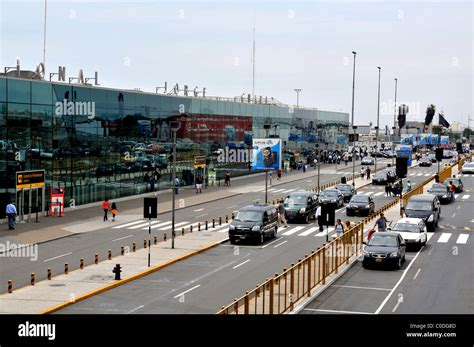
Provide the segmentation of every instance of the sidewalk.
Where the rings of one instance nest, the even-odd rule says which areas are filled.
[[[27,223],[17,223],[16,230],[12,231],[5,230],[1,232],[0,243],[10,242],[16,244],[37,244],[73,235],[79,233],[98,230],[104,228],[103,223],[97,223],[103,214],[100,201],[95,203],[68,208],[66,208],[64,217],[47,217],[41,216],[38,223],[33,222]],[[257,173],[252,175],[239,177],[231,180],[231,187],[215,186],[206,188],[202,194],[195,194],[195,187],[186,187],[180,188],[179,193],[176,197],[176,209],[184,208],[222,199],[252,191],[257,187],[264,187],[265,183],[264,173]],[[117,203],[119,212],[118,216],[121,222],[126,222],[137,219],[143,214],[142,206],[144,197],[152,197],[155,193],[144,194],[114,199]],[[272,181],[272,187],[287,183],[316,177],[317,169],[309,167],[305,173],[299,170],[284,174],[279,182],[274,173]],[[165,190],[156,193],[159,205],[158,210],[159,214],[171,211],[172,201],[172,190]],[[320,170],[321,175],[334,174],[335,164],[322,165]],[[337,172],[352,172],[352,164],[337,166]],[[356,167],[360,165],[356,161]]]

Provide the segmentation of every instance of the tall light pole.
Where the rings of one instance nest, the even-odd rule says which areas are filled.
[[[172,238],[172,249],[174,249],[175,229],[175,203],[176,181],[176,135],[180,125],[179,121],[170,121],[170,127],[172,131],[173,135],[173,158],[172,163],[173,161],[172,170],[172,179],[173,177],[172,186],[172,226],[171,230]]]
[[[46,30],[47,12],[47,0],[45,0],[44,15],[44,35],[43,40],[44,38],[43,47],[43,64],[44,70],[46,66],[45,62],[46,50]]]
[[[357,52],[354,51],[352,52],[353,56],[353,75],[352,94],[352,98],[351,119],[351,124],[353,131],[354,138],[353,145],[353,154],[352,158],[353,166],[353,180],[352,184],[354,188],[355,186],[355,159],[354,155],[355,143],[355,131],[357,128],[354,124],[354,106],[355,86],[355,76],[356,56]]]
[[[394,116],[392,142],[392,167],[395,163],[395,137],[396,121],[397,105],[396,107],[397,97],[397,84],[398,80],[399,79],[395,78],[395,90],[394,109]]]
[[[296,106],[298,109],[299,105],[299,93],[300,93],[302,89],[298,88],[293,90],[297,93],[297,101]]]
[[[378,140],[380,124],[379,125],[380,109],[380,85],[381,71],[381,67],[377,67],[378,69],[379,74],[378,75],[378,92],[377,111],[377,117],[376,136],[376,151],[378,151]],[[374,172],[377,172],[377,152],[375,152],[375,168]]]

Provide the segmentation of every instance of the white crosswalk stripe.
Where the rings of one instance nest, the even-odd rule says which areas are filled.
[[[315,235],[317,237],[322,237],[327,235],[327,234],[332,232],[333,230],[334,232],[334,227],[329,227],[328,230],[324,230],[323,232],[320,232]]]
[[[409,176],[415,176],[415,173],[410,173]]]
[[[430,173],[423,174],[425,175],[423,176],[427,177],[431,175]]]
[[[132,230],[142,228],[146,226],[148,230],[149,222],[145,222],[145,223],[140,224],[127,228],[128,229]],[[158,221],[152,221],[151,224],[154,225],[160,222]]]
[[[469,234],[460,234],[457,239],[456,243],[459,244],[466,244],[469,237]]]
[[[128,223],[123,224],[116,226],[112,227],[113,229],[117,229],[126,228],[133,225],[140,223],[143,223],[144,220],[137,220],[139,221],[135,221]]]
[[[381,195],[385,193],[383,192],[379,192],[375,194],[372,196],[376,197]]]
[[[294,189],[288,189],[283,191],[284,193],[288,193],[296,190],[296,188]]]
[[[162,227],[166,225],[168,225],[172,223],[171,221],[167,221],[167,222],[162,223],[154,225],[153,225],[151,229],[161,228]]]
[[[449,240],[452,234],[453,233],[442,233],[437,242],[440,243],[447,243]]]
[[[420,173],[416,175],[417,177],[424,176],[422,175],[424,174]]]
[[[469,199],[470,195],[463,195],[462,199],[465,200]]]
[[[365,192],[363,195],[369,196],[375,193],[372,191],[368,191],[370,192]]]
[[[319,226],[315,227],[312,227],[309,229],[297,235],[300,236],[307,236],[316,231],[317,230],[319,230]]]
[[[268,189],[269,193],[271,191],[273,191],[277,188],[272,188]]]
[[[291,235],[305,228],[304,226],[299,226],[292,228],[284,233],[282,235],[286,236]]]
[[[459,195],[460,194],[455,194],[455,199],[458,199]]]
[[[282,192],[286,189],[277,189],[279,190],[274,190],[273,193],[277,193]]]

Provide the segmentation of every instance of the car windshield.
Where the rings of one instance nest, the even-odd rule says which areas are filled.
[[[305,205],[306,207],[307,201],[307,196],[299,195],[290,195],[289,197],[285,199],[284,204],[284,206],[301,205]]]
[[[385,178],[387,175],[387,173],[383,172],[382,172],[375,174],[374,177],[381,178]]]
[[[397,247],[398,245],[396,236],[383,236],[374,234],[367,245],[372,246],[393,247]]]
[[[362,160],[364,161],[369,160],[369,161],[373,159],[370,157],[364,157]]]
[[[353,188],[349,185],[339,185],[338,184],[337,189],[344,191],[349,191]]]
[[[351,202],[357,203],[359,202],[364,203],[368,203],[368,197],[364,196],[354,196],[351,200]]]
[[[445,181],[446,185],[450,185],[451,181],[454,185],[458,185],[460,184],[460,180],[458,179],[449,179]]]
[[[248,222],[260,222],[262,219],[262,213],[254,211],[239,211],[235,216],[234,220]]]
[[[321,193],[321,197],[325,197],[334,198],[338,196],[337,192],[333,191],[324,191]]]
[[[474,163],[468,163],[463,166],[466,168],[474,168]]]
[[[393,231],[410,232],[420,232],[420,229],[418,225],[413,223],[396,223],[396,224],[393,229]]]
[[[424,211],[429,211],[432,209],[432,205],[431,202],[413,201],[409,201],[406,208],[407,210]]]

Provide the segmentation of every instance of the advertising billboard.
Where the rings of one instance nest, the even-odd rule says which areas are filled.
[[[273,138],[269,139],[262,138],[260,139],[253,139],[252,167],[253,170],[281,170],[281,140]]]
[[[411,134],[402,134],[401,137],[401,144],[408,145],[413,145],[414,143],[414,136]]]
[[[420,139],[418,144],[421,145],[429,145],[431,141],[431,134],[429,134],[423,133],[425,134],[420,134]]]
[[[441,136],[440,139],[440,144],[445,145],[449,144],[449,136]]]

